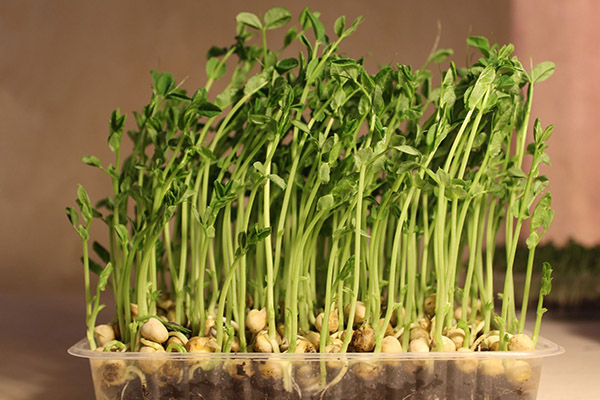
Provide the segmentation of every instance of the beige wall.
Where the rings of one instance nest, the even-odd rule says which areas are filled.
[[[64,215],[64,207],[73,203],[77,183],[84,183],[92,197],[97,199],[108,188],[104,176],[80,163],[80,156],[93,153],[105,161],[110,159],[106,146],[107,122],[113,108],[119,107],[125,112],[139,109],[150,96],[150,68],[171,71],[177,79],[189,78],[184,86],[191,90],[204,83],[203,64],[205,52],[212,44],[229,45],[235,32],[234,15],[244,10],[262,13],[273,5],[288,4],[296,17],[303,7],[300,2],[270,1],[194,1],[25,1],[7,0],[0,4],[0,243],[0,290],[81,290],[80,243]],[[500,42],[510,41],[509,1],[375,1],[348,0],[336,2],[303,2],[312,8],[321,10],[325,24],[330,28],[338,15],[344,14],[350,19],[362,14],[367,18],[356,34],[342,46],[353,57],[365,55],[368,68],[390,61],[420,65],[427,55],[435,36],[437,19],[444,26],[440,47],[454,47],[459,64],[465,59],[465,39],[470,33],[490,36]],[[561,107],[542,98],[557,93],[540,87],[538,109],[549,106],[548,122]],[[555,170],[563,168],[564,157],[554,156]],[[527,55],[538,42],[522,41]],[[575,187],[586,177],[578,176],[568,182]],[[553,51],[535,58],[557,58]],[[577,131],[568,129],[568,134],[557,131],[557,135],[573,136]],[[577,87],[561,84],[571,88],[569,95],[573,97]],[[576,144],[585,151],[586,144]],[[561,95],[555,102],[566,100]],[[532,14],[534,21],[542,17]],[[566,122],[565,129],[573,126]]]

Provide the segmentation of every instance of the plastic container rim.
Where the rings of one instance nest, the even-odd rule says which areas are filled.
[[[536,350],[519,352],[515,351],[456,352],[446,352],[412,353],[408,352],[396,353],[293,353],[209,353],[195,352],[191,353],[163,352],[148,353],[134,352],[103,352],[90,350],[87,339],[82,339],[68,349],[68,353],[73,356],[91,359],[116,360],[137,360],[152,359],[208,361],[233,361],[237,360],[256,361],[276,360],[287,361],[323,361],[344,360],[379,361],[429,360],[492,359],[521,359],[542,358],[560,355],[566,351],[563,347],[545,338],[539,337]]]

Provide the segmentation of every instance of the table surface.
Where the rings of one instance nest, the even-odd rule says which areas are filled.
[[[93,390],[88,363],[84,360],[69,356],[65,350],[83,336],[83,298],[72,294],[61,294],[45,297],[28,294],[1,293],[0,300],[2,307],[2,317],[0,321],[0,400],[19,400],[42,399],[48,400],[93,399]],[[564,346],[567,352],[560,356],[547,359],[543,366],[539,400],[600,400],[600,320],[565,320],[553,319],[550,312],[543,324],[542,331],[543,336]]]

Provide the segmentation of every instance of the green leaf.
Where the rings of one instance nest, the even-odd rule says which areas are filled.
[[[125,122],[126,116],[120,114],[120,110],[117,108],[112,112],[110,122],[110,129],[112,132],[116,132],[123,131]]]
[[[122,137],[125,121],[125,116],[120,114],[119,109],[115,109],[111,115],[110,124],[110,131],[108,141],[109,147],[112,152],[116,152],[120,149]]]
[[[279,176],[275,174],[271,174],[268,176],[269,180],[270,180],[283,190],[285,190],[286,186],[286,182]]]
[[[66,207],[65,211],[68,218],[70,222],[73,226],[76,229],[79,221],[79,214],[74,207]]]
[[[247,82],[244,88],[244,95],[248,95],[257,91],[258,90],[267,83],[267,80],[264,75],[260,74],[259,74],[252,76]]]
[[[355,261],[355,257],[353,254],[352,256],[348,258],[346,262],[340,271],[332,287],[334,288],[337,287],[338,283],[346,281],[350,276],[353,270],[354,270]]]
[[[547,79],[552,76],[555,70],[555,63],[546,61],[539,64],[534,67],[531,72],[531,82],[541,82]]]
[[[166,96],[174,88],[175,84],[173,76],[169,73],[161,73],[155,83],[155,88],[160,95]]]
[[[276,70],[281,74],[282,74],[292,69],[298,67],[299,63],[297,59],[292,57],[293,58],[287,58],[280,61],[276,64]]]
[[[446,186],[450,186],[451,181],[450,177],[446,171],[440,168],[436,171],[436,175],[438,182],[438,184]]]
[[[255,14],[247,12],[240,12],[236,17],[236,22],[240,24],[243,24],[250,27],[261,30],[262,28],[262,24],[259,19]]]
[[[279,28],[285,25],[289,22],[291,18],[291,14],[289,10],[283,7],[274,7],[267,11],[264,16],[265,29],[274,29]]]
[[[297,30],[296,26],[294,26],[289,29],[284,37],[284,47],[287,47],[296,39],[297,35]]]
[[[253,165],[254,168],[259,172],[264,175],[265,173],[265,168],[261,161],[256,161]]]
[[[542,281],[540,293],[541,296],[544,296],[548,295],[551,291],[552,285],[551,283],[552,279],[552,273],[553,271],[551,267],[550,263],[546,262],[543,263],[543,268]]]
[[[100,291],[104,291],[108,282],[108,279],[111,274],[113,270],[113,265],[109,262],[99,275],[98,282],[98,290]]]
[[[125,225],[121,224],[119,224],[114,226],[115,233],[117,234],[119,241],[123,247],[124,246],[129,242],[129,233]]]
[[[304,123],[300,121],[296,120],[293,120],[291,121],[292,125],[293,125],[300,130],[306,133],[310,133],[310,130],[308,126]]]
[[[415,156],[420,156],[421,154],[418,150],[411,146],[407,145],[401,145],[399,146],[395,146],[394,149],[400,151],[400,152]]]
[[[75,228],[75,229],[79,235],[82,240],[85,241],[89,240],[90,234],[88,230],[84,227],[80,225],[79,226]]]
[[[520,168],[512,167],[508,169],[507,174],[512,177],[517,178],[525,179],[528,177],[527,176]]]
[[[353,22],[350,28],[347,29],[343,34],[344,37],[346,37],[354,33],[360,23],[362,23],[363,19],[362,16],[358,16]]]
[[[220,60],[212,56],[207,62],[206,67],[206,74],[209,79],[217,80],[225,74],[226,70],[226,65],[220,62]]]
[[[317,205],[317,210],[321,211],[322,210],[328,210],[334,207],[334,199],[332,194],[328,194],[323,196],[319,198]]]
[[[198,106],[197,111],[199,116],[206,116],[210,118],[214,117],[218,115],[222,112],[221,108],[215,104],[207,101],[202,101]]]
[[[98,157],[94,156],[83,156],[82,158],[82,162],[88,165],[96,167],[101,167],[101,163]]]
[[[336,19],[336,20],[334,24],[334,30],[337,36],[340,37],[343,35],[346,24],[346,20],[345,16],[341,16]]]
[[[92,219],[92,206],[88,195],[82,185],[78,185],[77,193],[79,204],[81,208],[81,215],[86,224],[90,223]]]
[[[324,184],[328,183],[330,179],[330,167],[328,163],[321,163],[321,165],[319,169],[319,181]]]
[[[472,36],[467,39],[467,44],[471,46],[479,49],[484,56],[485,57],[489,57],[490,55],[490,47],[488,39],[484,37],[478,36]]]
[[[312,13],[308,10],[307,15],[307,16],[312,24],[316,39],[321,42],[325,44],[325,29],[323,25],[319,19]]]
[[[431,55],[427,61],[427,63],[434,63],[439,64],[446,60],[449,56],[453,55],[453,50],[451,49],[440,49],[435,52],[435,53]]]
[[[357,151],[354,155],[354,162],[357,169],[361,169],[360,168],[371,160],[373,156],[373,150],[369,147],[365,148],[363,148]]]
[[[226,47],[224,47],[212,46],[208,51],[206,57],[207,55],[207,59],[209,59],[213,57],[218,57],[226,54],[228,50]]]
[[[531,250],[532,249],[536,247],[539,243],[540,239],[541,239],[539,235],[536,231],[531,231],[526,241],[527,248]]]
[[[482,71],[477,80],[469,96],[466,104],[470,110],[480,105],[480,103],[484,97],[485,94],[494,80],[495,78],[495,71],[492,66],[488,66]]]

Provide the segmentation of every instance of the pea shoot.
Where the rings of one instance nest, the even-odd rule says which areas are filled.
[[[284,32],[281,47],[274,33],[291,23],[290,11],[277,6],[260,17],[246,11],[237,15],[237,36],[233,46],[209,49],[206,85],[188,94],[169,72],[152,71],[152,93],[148,104],[129,121],[116,109],[110,118],[108,144],[115,158],[107,165],[94,156],[83,157],[83,162],[102,171],[112,183],[112,193],[94,205],[81,185],[77,190],[79,210],[68,206],[67,215],[82,240],[88,339],[92,350],[97,347],[94,330],[102,293],[109,286],[117,304],[111,333],[102,328],[102,343],[113,342],[107,350],[197,352],[363,352],[438,351],[508,349],[512,337],[523,335],[532,276],[536,269],[535,250],[553,219],[548,181],[540,169],[550,161],[545,150],[553,129],[534,122],[532,143],[528,143],[534,85],[550,77],[555,66],[545,61],[527,72],[509,45],[491,45],[484,37],[469,37],[467,43],[481,58],[464,68],[449,60],[452,50],[436,48],[420,70],[406,65],[385,65],[371,75],[360,60],[344,57],[343,42],[356,30],[362,19],[347,24],[345,17],[338,18],[329,37],[316,11],[303,10],[298,23]],[[529,227],[527,275],[519,320],[516,310],[513,265],[524,225]],[[492,279],[496,240],[502,230],[505,234],[507,267],[501,295],[495,292]],[[537,341],[545,296],[550,292],[550,267],[545,263],[532,343]],[[89,254],[91,232],[97,220],[109,228],[105,245],[92,241],[93,256]],[[210,92],[215,81],[229,78],[222,93]],[[92,287],[91,273],[100,275],[95,292]],[[493,308],[497,298],[503,303],[498,315]],[[297,56],[283,58],[282,54],[298,49]],[[131,146],[122,146],[124,136],[131,140]],[[440,78],[434,78],[433,69],[441,71]]]

